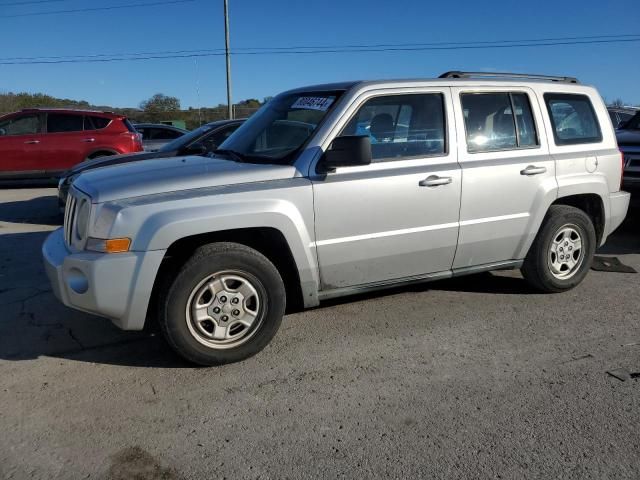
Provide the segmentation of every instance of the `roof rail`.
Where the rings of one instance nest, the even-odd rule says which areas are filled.
[[[116,114],[115,112],[111,111],[106,111],[88,108],[76,107],[30,107],[19,110],[22,112],[52,111],[58,111],[65,112],[69,111],[74,112],[93,113]]]
[[[573,77],[543,75],[501,72],[477,72],[455,71],[449,71],[440,75],[439,78],[472,78],[476,77],[487,78],[495,78],[499,77],[529,79],[542,80],[546,80],[555,82],[572,83],[576,84],[580,83],[577,78]]]

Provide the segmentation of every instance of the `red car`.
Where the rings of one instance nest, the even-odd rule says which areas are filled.
[[[85,160],[103,156],[138,152],[143,150],[140,136],[124,115],[104,112],[62,109],[28,109],[0,117],[0,178],[45,178],[54,177]]]

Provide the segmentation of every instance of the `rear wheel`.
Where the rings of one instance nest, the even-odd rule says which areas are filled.
[[[96,152],[92,154],[87,157],[87,160],[90,160],[102,157],[111,156],[115,155],[115,153],[106,151],[102,151],[100,152]]]
[[[185,264],[166,292],[160,311],[159,321],[162,332],[170,345],[183,357],[195,363],[206,365],[222,364],[242,360],[256,354],[268,344],[278,330],[284,313],[286,300],[284,284],[275,266],[259,252],[243,245],[231,243],[216,243],[199,248],[189,261]]]
[[[574,207],[563,205],[555,205],[550,207],[540,230],[526,258],[522,268],[523,275],[528,282],[537,289],[548,292],[560,292],[571,289],[580,283],[588,273],[596,247],[596,238],[595,229],[589,216],[581,210]]]

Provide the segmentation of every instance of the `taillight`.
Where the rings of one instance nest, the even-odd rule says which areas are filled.
[[[622,190],[623,186],[623,180],[625,164],[624,153],[622,150],[618,150],[620,151],[621,159],[621,169],[620,186],[620,190]]]
[[[125,136],[129,138],[130,138],[134,145],[142,149],[142,137],[140,133],[138,132],[123,132],[121,135]]]

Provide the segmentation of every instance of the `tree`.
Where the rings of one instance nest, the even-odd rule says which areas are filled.
[[[146,113],[150,115],[157,115],[169,112],[175,112],[180,110],[180,102],[178,98],[165,95],[161,93],[157,93],[147,100],[140,103],[140,108]]]
[[[612,102],[610,106],[615,107],[622,107],[626,104],[625,103],[622,99],[618,98]]]

